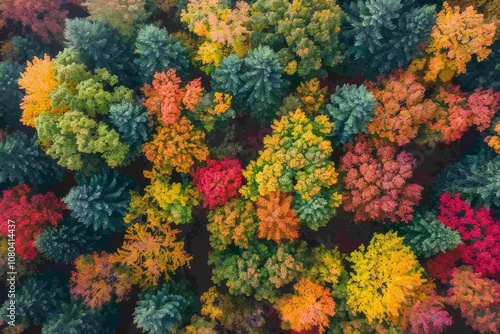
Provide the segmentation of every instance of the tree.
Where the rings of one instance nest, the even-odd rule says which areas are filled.
[[[297,88],[296,93],[291,94],[285,98],[282,105],[279,109],[277,113],[279,117],[287,115],[290,110],[300,109],[308,115],[316,116],[325,105],[326,101],[327,87],[321,88],[321,83],[316,77],[307,81],[301,82]]]
[[[421,142],[434,146],[436,142],[441,141],[448,143],[458,139],[471,127],[475,125],[478,130],[482,132],[488,128],[500,102],[500,92],[496,92],[479,88],[472,93],[468,95],[460,91],[460,87],[450,83],[446,86],[440,86],[434,100],[439,105],[436,117],[426,126],[430,132]]]
[[[237,1],[234,8],[230,8],[225,2],[218,0],[205,1],[201,0],[189,0],[186,9],[181,10],[181,21],[187,24],[188,29],[201,39],[200,44],[196,53],[195,60],[202,64],[201,69],[210,74],[214,69],[220,65],[221,58],[235,52],[239,57],[244,57],[248,49],[248,40],[251,32],[246,27],[248,21],[250,17],[250,6],[244,1]]]
[[[63,199],[68,209],[71,210],[71,216],[88,227],[93,227],[94,230],[114,231],[123,229],[123,217],[126,213],[131,197],[129,191],[133,186],[133,182],[127,177],[115,171],[98,174],[79,180],[78,186],[72,188],[69,192]]]
[[[453,270],[457,265],[457,262],[461,259],[463,250],[459,247],[444,253],[439,253],[433,257],[428,259],[425,264],[427,271],[430,277],[435,278],[441,281],[441,283],[448,283],[451,278]]]
[[[199,130],[195,130],[193,125],[186,117],[181,117],[177,123],[167,126],[158,126],[152,140],[143,144],[143,151],[147,159],[153,163],[153,170],[161,174],[171,174],[174,168],[178,173],[188,173],[196,161],[204,161],[208,155],[208,149],[203,141],[205,137],[205,133]]]
[[[108,24],[125,36],[132,36],[136,29],[137,25],[143,22],[147,19],[148,14],[145,9],[145,0],[110,0],[86,0],[83,4],[87,9],[90,15],[90,20]]]
[[[413,220],[406,225],[402,225],[399,229],[402,233],[405,245],[410,246],[415,254],[415,255],[420,256],[430,257],[440,252],[444,252],[455,249],[461,242],[460,234],[456,231],[450,229],[437,220],[435,213],[427,211],[423,213],[417,212],[414,216]]]
[[[443,193],[440,198],[439,211],[438,220],[450,228],[459,232],[464,243],[458,247],[462,250],[462,260],[467,264],[472,264],[476,272],[482,273],[488,276],[496,278],[500,275],[500,261],[496,255],[500,250],[500,243],[499,239],[500,231],[498,224],[494,219],[491,211],[482,206],[475,210],[465,201],[460,198],[460,194],[452,195],[448,193]]]
[[[10,184],[29,183],[35,186],[43,186],[49,183],[60,181],[62,177],[63,171],[53,160],[43,153],[40,148],[36,143],[36,138],[30,138],[20,131],[16,131],[11,134],[3,132],[0,139],[0,159],[9,163],[3,163],[0,167],[0,184]]]
[[[107,305],[100,309],[88,309],[80,300],[71,300],[71,302],[64,302],[61,306],[58,312],[51,313],[47,319],[43,322],[41,333],[44,334],[71,333],[79,333],[98,334],[104,331],[112,331],[117,319],[118,312],[118,308],[116,304]]]
[[[419,82],[419,77],[412,73],[405,72],[401,69],[394,70],[387,78],[380,79],[377,83],[369,83],[368,88],[373,95],[378,104],[375,108],[376,112],[372,122],[368,123],[368,131],[372,134],[388,140],[400,146],[407,144],[416,137],[421,127],[433,119],[437,112],[437,105],[431,99],[425,98],[426,87]]]
[[[295,244],[290,242],[281,242],[279,245],[273,242],[264,242],[259,242],[249,243],[248,249],[240,249],[234,250],[229,248],[223,252],[214,252],[209,255],[209,264],[215,264],[212,273],[212,280],[216,285],[226,280],[226,285],[229,289],[229,294],[236,295],[252,296],[257,300],[267,299],[272,302],[278,297],[280,288],[296,279],[303,270],[304,266],[306,243]]]
[[[18,81],[20,74],[23,70],[23,66],[17,63],[9,61],[4,61],[0,63],[0,104],[2,105],[2,109],[0,112],[0,119],[4,120],[12,127],[18,127],[19,122],[21,115],[20,105],[23,94],[22,93],[18,86]]]
[[[324,245],[320,245],[311,249],[311,260],[308,267],[304,272],[303,275],[313,281],[325,286],[331,285],[335,287],[347,273],[343,264],[344,255],[341,254],[337,248],[330,249],[326,249]]]
[[[485,139],[485,141],[488,145],[490,147],[497,153],[500,154],[500,120],[494,127],[494,129],[495,135],[491,136],[487,136]]]
[[[32,324],[37,325],[42,325],[50,315],[62,311],[61,303],[69,299],[69,294],[64,281],[55,271],[46,271],[32,276],[20,282],[15,282],[19,285],[16,287],[15,306],[16,324],[20,323],[27,327]],[[10,321],[7,316],[9,313],[8,307],[12,304],[7,299],[0,309],[0,319],[5,322]]]
[[[133,54],[130,46],[128,46],[118,32],[106,24],[101,22],[92,22],[86,19],[78,18],[74,18],[66,20],[66,27],[64,33],[67,47],[71,47],[77,50],[81,54],[82,60],[91,70],[98,68],[105,68],[112,74],[117,76],[122,84],[136,84],[138,72],[133,62]]]
[[[460,75],[459,78],[463,88],[467,91],[472,91],[480,87],[487,89],[493,88],[496,91],[500,91],[500,80],[495,75],[496,71],[500,68],[500,42],[496,41],[492,46],[492,51],[486,60],[479,61],[475,55],[473,56],[471,61],[467,63],[466,72]],[[497,29],[497,36],[500,32],[500,29]]]
[[[153,226],[140,223],[135,223],[127,228],[124,242],[120,248],[115,253],[110,256],[112,262],[120,264],[131,269],[131,279],[133,284],[138,284],[143,289],[157,286],[161,279],[169,280],[171,274],[184,265],[188,265],[192,257],[185,252],[184,247],[184,242],[176,240],[176,236],[181,231],[177,229],[172,229],[169,225]]]
[[[42,231],[36,238],[34,244],[38,251],[54,262],[61,262],[72,263],[79,255],[91,253],[96,250],[99,246],[100,241],[107,235],[97,234],[92,228],[82,227],[76,220],[68,219],[62,222],[56,227],[50,227]]]
[[[136,52],[138,56],[135,61],[139,68],[144,81],[150,82],[156,72],[162,72],[170,69],[174,69],[180,73],[184,72],[189,68],[188,51],[187,47],[182,44],[178,39],[169,34],[167,30],[150,25],[147,25],[139,30],[135,43]]]
[[[492,45],[495,34],[495,23],[488,23],[484,22],[483,15],[477,13],[473,6],[469,6],[462,12],[458,6],[452,8],[446,1],[437,16],[436,23],[433,27],[431,35],[430,42],[425,51],[428,56],[428,59],[419,60],[415,60],[410,67],[421,70],[425,68],[425,73],[424,80],[428,82],[434,82],[438,80],[445,83],[450,81],[454,76],[465,73],[467,63],[471,61],[472,55],[476,55],[478,62],[486,59],[491,52],[490,46]]]
[[[132,281],[130,269],[112,261],[110,254],[103,251],[100,253],[95,253],[82,255],[75,259],[75,269],[71,272],[71,276],[69,284],[71,289],[70,291],[75,299],[81,299],[88,308],[97,310],[102,309],[103,305],[111,301],[120,302],[130,291],[132,287]]]
[[[2,54],[6,60],[12,61],[24,66],[29,61],[36,56],[39,58],[43,58],[45,54],[49,54],[50,50],[46,45],[40,43],[33,39],[28,37],[18,36],[13,36],[9,41],[4,43],[2,47]]]
[[[89,173],[94,170],[98,169],[104,162],[111,167],[116,167],[124,162],[128,152],[129,146],[121,142],[118,132],[103,122],[99,122],[86,116],[84,113],[77,111],[69,111],[60,116],[55,115],[48,113],[44,113],[37,118],[35,125],[39,138],[39,142],[49,156],[57,160],[58,164],[72,170],[78,171],[83,169],[83,172]]]
[[[326,106],[326,113],[334,124],[332,134],[335,140],[342,144],[348,141],[352,141],[358,132],[366,132],[367,128],[366,124],[373,120],[376,113],[375,108],[377,104],[372,94],[368,91],[364,85],[359,86],[351,85],[343,85],[336,88],[335,93],[330,96],[329,102]]]
[[[204,206],[209,208],[211,210],[215,209],[215,207],[223,205],[233,198],[239,196],[239,192],[238,191],[242,184],[243,180],[241,169],[241,165],[238,159],[226,159],[218,161],[209,159],[206,163],[206,167],[198,167],[192,171],[193,178],[193,182],[198,190],[202,194]]]
[[[240,88],[245,84],[241,76],[244,71],[244,61],[237,55],[233,53],[221,60],[221,65],[215,68],[211,76],[211,86],[213,90],[230,94],[237,101],[244,103],[245,95]]]
[[[35,119],[43,112],[51,113],[60,115],[68,108],[55,108],[51,106],[50,93],[58,84],[53,67],[53,62],[47,54],[41,59],[35,56],[32,61],[28,61],[26,69],[21,75],[19,81],[19,87],[25,90],[23,101],[20,106],[23,111],[21,122],[25,125],[35,127]],[[43,85],[39,84],[43,81]]]
[[[354,218],[356,222],[367,220],[382,220],[387,219],[393,222],[402,221],[406,222],[411,220],[414,206],[418,204],[423,187],[417,184],[408,182],[413,174],[412,169],[416,167],[415,159],[406,151],[398,153],[394,147],[382,142],[373,142],[362,134],[357,136],[355,142],[347,143],[343,149],[347,152],[342,158],[340,168],[341,172],[347,173],[344,180],[345,184],[345,190],[342,196],[343,200],[344,210],[355,213]]]
[[[209,318],[210,322],[205,321],[201,322],[195,319],[197,327],[203,325],[203,331],[195,331],[197,332],[188,331],[185,333],[193,334],[197,333],[208,334],[214,334],[217,332],[206,329],[208,324],[215,324],[209,328],[213,329],[217,325],[229,330],[256,333],[264,333],[262,328],[265,322],[263,311],[260,307],[246,298],[219,292],[216,288],[212,286],[200,296],[201,305],[201,315]]]
[[[499,178],[496,172],[500,165],[500,156],[489,154],[484,149],[476,154],[466,156],[457,162],[446,167],[439,173],[433,185],[434,190],[436,194],[441,194],[445,192],[454,194],[460,192],[460,196],[476,207],[483,205],[490,207],[493,205],[500,206],[500,195],[497,190],[498,186]]]
[[[299,219],[294,209],[291,208],[292,197],[288,194],[279,192],[273,192],[257,200],[257,216],[259,220],[258,234],[256,235],[260,238],[263,238],[280,243],[282,239],[286,239],[293,240],[298,238],[299,234]]]
[[[346,56],[349,57],[347,62],[350,67],[357,72],[362,71],[366,77],[373,79],[380,74],[388,72],[392,69],[399,67],[406,68],[413,58],[422,54],[421,45],[425,43],[435,22],[435,5],[426,5],[422,7],[417,7],[418,2],[412,0],[408,1],[394,0],[376,0],[367,2],[360,0],[346,3],[344,7],[348,24],[342,29],[341,34],[347,47]]]
[[[222,206],[216,208],[208,213],[208,220],[207,229],[210,233],[210,244],[213,249],[217,251],[223,251],[229,246],[233,244],[241,248],[248,248],[250,241],[254,239],[257,231],[258,223],[254,206],[252,202],[241,197],[230,200]]]
[[[188,291],[176,291],[168,284],[162,284],[154,290],[150,289],[139,294],[139,299],[134,311],[134,323],[140,328],[147,333],[155,333],[159,334],[168,332],[180,327],[186,315],[186,312],[189,306],[193,301],[193,297],[185,293]]]
[[[253,13],[248,26],[252,29],[252,45],[257,46],[268,45],[279,54],[280,62],[286,73],[292,75],[296,73],[305,79],[325,75],[325,69],[331,69],[341,61],[338,33],[340,32],[341,16],[341,10],[335,1],[294,0],[291,4],[286,1],[265,1],[261,0],[255,2],[252,7]]]
[[[43,2],[35,0],[3,0],[0,5],[1,19],[4,20],[11,19],[15,21],[18,21],[23,25],[31,28],[34,33],[42,38],[45,42],[49,42],[53,39],[59,39],[64,27],[64,20],[67,14],[67,11],[61,10],[61,0],[48,0]]]
[[[8,225],[15,225],[15,245],[16,251],[23,260],[32,260],[37,256],[38,252],[34,244],[37,236],[45,229],[50,226],[57,226],[59,222],[63,217],[64,204],[51,192],[44,194],[32,194],[31,188],[24,184],[19,184],[10,189],[2,191],[2,196],[0,199],[0,218],[5,223],[0,225],[0,235],[6,235],[10,234]],[[14,223],[7,224],[8,221],[14,221]]]
[[[416,301],[406,315],[408,323],[407,332],[411,334],[436,334],[443,333],[446,327],[453,323],[452,319],[448,312],[444,308],[444,304],[445,298],[444,298],[434,293],[424,299]]]
[[[171,182],[168,176],[153,177],[150,185],[146,186],[144,195],[141,197],[137,192],[132,192],[132,199],[131,199],[128,213],[124,218],[125,222],[129,223],[136,220],[145,214],[147,215],[146,222],[151,226],[160,226],[167,223],[182,224],[192,221],[192,208],[200,203],[200,194],[192,184],[183,184],[175,182]]]
[[[285,322],[286,326],[296,331],[310,330],[317,327],[320,334],[325,332],[325,327],[328,328],[329,321],[328,316],[332,316],[336,313],[334,312],[335,304],[329,290],[314,282],[307,278],[303,278],[294,285],[294,294],[287,294],[283,296],[276,302],[275,306],[280,314],[281,319]]]
[[[241,77],[244,84],[241,88],[241,92],[245,97],[247,106],[252,110],[251,117],[257,120],[262,124],[270,122],[274,116],[285,95],[288,82],[282,78],[283,71],[278,61],[277,55],[267,46],[261,46],[250,51],[244,60],[245,70]]]
[[[423,277],[424,271],[411,249],[403,244],[403,238],[398,236],[394,231],[383,234],[375,233],[368,246],[361,245],[358,249],[350,254],[349,259],[353,271],[350,276],[347,286],[347,304],[351,313],[355,315],[360,313],[364,315],[369,323],[374,322],[386,322],[394,325],[399,323],[404,308],[416,302],[420,296],[419,289],[427,282]]]
[[[481,277],[481,274],[474,272],[470,266],[463,266],[454,269],[452,278],[450,283],[451,287],[448,291],[448,295],[447,302],[456,308],[460,309],[462,315],[466,320],[467,324],[471,325],[473,329],[482,333],[498,333],[500,326],[500,285],[497,281]]]

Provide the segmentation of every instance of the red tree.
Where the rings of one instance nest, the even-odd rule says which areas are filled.
[[[8,231],[7,220],[15,221],[15,244],[17,253],[23,260],[32,260],[37,256],[38,252],[33,243],[40,232],[49,226],[56,226],[63,217],[63,210],[65,210],[65,205],[53,193],[39,194],[32,195],[29,186],[22,184],[14,187],[9,190],[2,191],[2,197],[0,200],[0,231],[0,235],[8,235]]]
[[[426,265],[425,265],[430,276],[439,280],[443,283],[447,283],[451,278],[453,270],[456,266],[456,263],[461,259],[462,255],[462,248],[457,248],[445,253],[439,253],[435,256],[426,261]]]
[[[202,195],[204,206],[212,210],[217,206],[221,206],[239,195],[238,191],[242,184],[243,180],[241,165],[238,159],[231,159],[227,158],[221,161],[213,160],[207,160],[207,167],[199,167],[192,171],[193,179],[195,185]]]
[[[354,220],[358,222],[365,220],[381,220],[388,219],[394,222],[401,221],[408,221],[412,219],[413,208],[421,198],[422,185],[407,183],[413,174],[412,169],[416,167],[415,159],[407,152],[397,153],[395,148],[382,142],[373,142],[364,135],[358,135],[355,142],[345,144],[346,153],[342,158],[340,171],[346,173],[345,180],[345,191],[343,195],[343,203],[345,211],[355,212]]]
[[[437,218],[445,225],[459,232],[464,243],[458,246],[462,253],[462,259],[464,263],[472,264],[475,271],[485,274],[492,277],[499,278],[500,274],[500,259],[498,255],[500,254],[500,222],[493,219],[491,211],[482,206],[478,210],[474,210],[466,201],[461,199],[459,194],[452,195],[448,193],[443,193],[440,198],[439,213]]]

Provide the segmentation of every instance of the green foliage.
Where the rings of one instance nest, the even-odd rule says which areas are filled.
[[[461,242],[460,234],[456,231],[452,230],[437,220],[435,213],[429,212],[420,213],[418,211],[414,216],[413,220],[407,224],[399,224],[398,226],[404,237],[404,244],[411,247],[414,253],[418,256],[430,257],[440,252],[446,252],[456,248]]]
[[[294,196],[293,208],[294,208],[302,224],[306,225],[312,230],[317,231],[321,227],[327,225],[331,217],[333,217],[338,210],[330,205],[331,199],[331,192],[324,190],[322,190],[318,195],[312,196],[310,200],[306,200],[299,196]]]
[[[180,286],[186,290],[179,289],[179,287],[170,283],[161,285],[154,290],[150,289],[139,294],[139,298],[134,313],[134,323],[146,333],[157,334],[166,333],[179,327],[186,318],[188,308],[194,301],[192,294],[190,294],[187,285],[181,283]]]
[[[71,334],[93,334],[110,333],[113,331],[117,316],[118,308],[116,304],[108,304],[98,310],[93,310],[86,307],[81,301],[75,300],[63,304],[59,312],[51,313],[48,318],[43,324],[41,334],[58,334],[62,333]]]
[[[43,186],[60,181],[62,177],[63,172],[62,168],[57,165],[54,160],[47,156],[38,146],[35,138],[30,138],[20,131],[16,131],[11,134],[5,133],[1,134],[0,147],[0,161],[6,162],[0,165],[0,184],[7,182],[11,184],[28,183],[38,186]]]
[[[500,41],[497,41],[491,46],[492,50],[491,54],[489,55],[487,59],[480,62],[477,59],[476,55],[473,56],[473,60],[467,63],[466,72],[459,77],[462,87],[467,91],[472,91],[482,86],[485,89],[492,88],[497,91],[500,91],[500,80],[498,73],[500,70]]]
[[[106,230],[111,231],[120,230],[124,228],[123,218],[127,212],[128,206],[131,198],[130,191],[134,183],[127,177],[119,174],[115,171],[97,174],[80,180],[78,186],[72,188],[69,192],[63,199],[67,207],[71,212],[72,217],[89,227],[93,227],[95,231],[100,230]]]
[[[350,59],[349,66],[356,72],[360,71],[367,77],[373,79],[379,74],[387,72],[393,68],[400,67],[406,68],[412,59],[422,53],[420,43],[424,42],[430,35],[433,26],[436,20],[435,5],[428,5],[417,8],[414,0],[374,0],[368,1],[358,0],[348,3],[344,9],[347,14],[346,18],[349,25],[342,32],[347,49],[346,54]]]
[[[375,107],[377,103],[372,95],[363,84],[360,86],[350,85],[337,86],[335,93],[331,95],[330,102],[326,106],[327,115],[334,124],[332,131],[335,140],[342,144],[348,141],[352,141],[358,132],[365,132],[367,129],[366,124],[372,120],[375,114]]]
[[[278,109],[286,93],[286,89],[289,82],[282,78],[283,70],[278,61],[277,56],[268,46],[259,47],[250,51],[244,61],[246,68],[245,72],[242,76],[242,80],[244,84],[241,88],[241,93],[244,94],[247,105],[252,111],[251,117],[257,120],[263,124],[270,122]]]
[[[213,90],[215,91],[227,93],[231,95],[235,101],[244,101],[244,95],[241,91],[241,88],[244,84],[241,76],[243,72],[243,60],[239,58],[237,54],[232,54],[227,57],[223,58],[219,67],[216,67],[212,74],[212,81],[211,85]]]
[[[15,324],[23,323],[26,327],[31,324],[39,325],[43,323],[51,313],[59,312],[62,308],[61,302],[69,299],[69,292],[64,281],[54,272],[48,271],[40,274],[32,276],[21,282],[16,282],[15,309]],[[0,319],[3,321],[9,321],[6,316],[9,314],[8,306],[11,305],[7,299],[0,309]]]
[[[122,164],[129,150],[129,146],[121,142],[119,134],[104,123],[89,118],[81,112],[77,111],[65,112],[62,116],[47,113],[43,113],[36,119],[35,124],[39,137],[39,142],[48,155],[58,160],[58,164],[72,170],[83,170],[87,173],[94,171],[102,164],[102,159],[109,167],[115,167]]]
[[[16,127],[20,124],[21,110],[19,106],[23,95],[18,85],[18,80],[20,77],[20,72],[22,72],[24,67],[20,64],[8,61],[0,62],[0,115],[10,126]]]
[[[118,32],[102,22],[92,22],[88,20],[80,18],[67,19],[64,33],[66,40],[66,46],[74,48],[81,53],[82,61],[92,69],[101,68],[105,68],[118,77],[123,84],[131,84],[136,83],[138,72],[134,64],[132,51],[130,46],[126,44]]]
[[[214,252],[209,255],[209,264],[215,265],[212,274],[212,280],[216,285],[226,280],[226,285],[229,289],[229,294],[251,296],[258,300],[267,299],[271,301],[275,300],[279,293],[280,288],[296,279],[302,271],[306,257],[306,253],[307,246],[304,242],[297,245],[293,243],[281,242],[279,245],[273,242],[258,241],[250,244],[248,249],[227,250],[222,252]]]
[[[61,223],[56,227],[50,227],[42,231],[37,237],[35,243],[36,248],[48,258],[55,262],[73,262],[79,255],[91,253],[97,249],[99,242],[107,235],[103,234],[97,234],[91,227],[83,226],[75,220],[71,219],[67,219]]]
[[[79,60],[81,53],[72,48],[67,48],[56,57],[55,74],[59,85],[50,92],[51,105],[55,108],[69,107],[70,110],[84,112],[89,116],[94,117],[98,114],[107,114],[111,105],[120,102],[128,102],[132,101],[132,90],[122,86],[118,86],[118,77],[109,73],[106,69],[101,68],[95,69],[94,73],[87,70],[87,66],[81,63]]]
[[[26,62],[32,60],[36,56],[39,58],[43,58],[44,54],[49,54],[49,48],[45,45],[43,45],[34,40],[30,38],[19,36],[14,36],[11,40],[11,49],[8,55],[10,60],[16,61],[24,66]]]
[[[139,32],[135,44],[136,51],[139,55],[135,62],[139,66],[140,72],[145,82],[150,82],[156,72],[163,72],[169,69],[173,68],[179,73],[185,72],[189,68],[188,53],[188,49],[176,38],[171,36],[168,31],[162,28],[158,28],[152,25],[145,25]]]
[[[471,204],[477,207],[483,205],[489,207],[493,205],[500,206],[500,175],[498,171],[500,167],[500,156],[495,154],[490,150],[482,148],[478,154],[465,156],[457,162],[448,166],[440,172],[433,185],[434,190],[437,196],[445,192],[453,194],[460,193],[461,198],[468,200]]]

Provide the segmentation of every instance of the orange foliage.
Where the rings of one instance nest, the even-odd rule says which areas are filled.
[[[295,211],[291,206],[292,198],[291,196],[278,191],[279,192],[274,192],[264,197],[259,198],[257,202],[257,215],[259,219],[258,236],[260,238],[265,238],[280,243],[281,239],[290,239],[292,240],[298,238],[299,220]]]
[[[418,82],[418,77],[414,74],[398,69],[393,72],[388,78],[384,78],[377,84],[369,83],[368,88],[375,98],[379,103],[376,107],[376,114],[372,122],[368,124],[368,131],[381,137],[386,138],[392,142],[396,143],[400,146],[404,145],[417,136],[420,126],[424,124],[431,119],[435,115],[437,108],[436,104],[430,99],[425,99],[425,87]]]
[[[195,130],[193,125],[186,117],[181,117],[177,123],[170,125],[157,127],[153,140],[144,144],[142,148],[147,159],[152,162],[154,171],[163,174],[171,174],[173,169],[181,173],[189,173],[191,168],[195,162],[195,159],[199,161],[204,161],[208,155],[208,147],[204,144],[205,133],[199,130]],[[151,173],[144,172],[147,177],[151,177]]]
[[[143,104],[148,110],[149,114],[157,117],[161,124],[174,124],[180,120],[182,109],[184,109],[192,111],[202,99],[203,88],[201,86],[200,78],[191,81],[184,87],[180,87],[181,80],[177,75],[175,69],[170,69],[166,72],[159,72],[155,74],[151,85],[147,84],[142,88],[143,92],[146,97]]]
[[[139,285],[143,288],[148,288],[157,285],[161,277],[167,280],[170,278],[169,273],[173,272],[182,266],[187,264],[193,258],[184,251],[184,242],[180,241],[176,241],[176,237],[180,230],[173,229],[167,224],[162,225],[155,227],[141,223],[135,223],[128,228],[123,245],[118,249],[116,253],[111,255],[112,261],[130,267],[132,271],[132,282]]]
[[[114,297],[116,302],[120,302],[128,293],[131,289],[132,283],[128,268],[117,265],[111,261],[110,255],[103,251],[101,254],[95,253],[88,255],[81,255],[75,261],[75,271],[71,272],[70,285],[72,294],[81,296],[85,304],[92,309],[100,308]]]
[[[496,28],[494,23],[485,23],[482,14],[478,14],[474,7],[470,6],[461,12],[458,6],[453,8],[449,6],[447,2],[444,2],[442,10],[438,13],[436,23],[433,28],[430,44],[425,51],[429,56],[426,72],[424,79],[427,81],[436,81],[438,77],[443,82],[449,82],[456,75],[466,72],[466,65],[471,59],[474,53],[480,62],[487,58],[491,51],[488,47],[493,43]],[[424,63],[418,61],[414,63],[417,67],[423,68]]]
[[[279,313],[282,320],[288,324],[292,330],[297,331],[310,330],[317,327],[319,333],[323,333],[329,322],[328,316],[333,316],[335,313],[335,304],[329,290],[318,284],[314,283],[308,278],[304,278],[294,285],[295,294],[289,294],[285,295],[277,301],[275,306]]]
[[[35,56],[31,62],[28,61],[26,69],[22,74],[18,82],[20,87],[26,91],[26,93],[20,106],[23,111],[21,122],[28,126],[34,127],[36,118],[43,112],[61,114],[66,110],[61,108],[58,109],[52,108],[49,95],[52,90],[58,86],[58,82],[56,80],[52,61],[49,56],[45,55],[43,59],[41,59]]]

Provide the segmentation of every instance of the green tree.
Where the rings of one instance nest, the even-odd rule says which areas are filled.
[[[0,115],[6,123],[15,128],[18,128],[20,124],[21,110],[19,106],[22,101],[22,97],[23,95],[18,85],[18,79],[20,78],[20,74],[23,70],[23,66],[17,63],[9,61],[0,62],[0,105],[2,106],[0,110]]]
[[[129,192],[133,186],[133,182],[126,176],[122,175],[115,171],[110,172],[103,172],[99,174],[79,180],[78,185],[70,190],[68,194],[63,199],[67,207],[71,212],[72,217],[87,226],[92,227],[95,231],[100,230],[110,231],[121,230],[125,227],[123,219],[127,211],[131,196]]]

